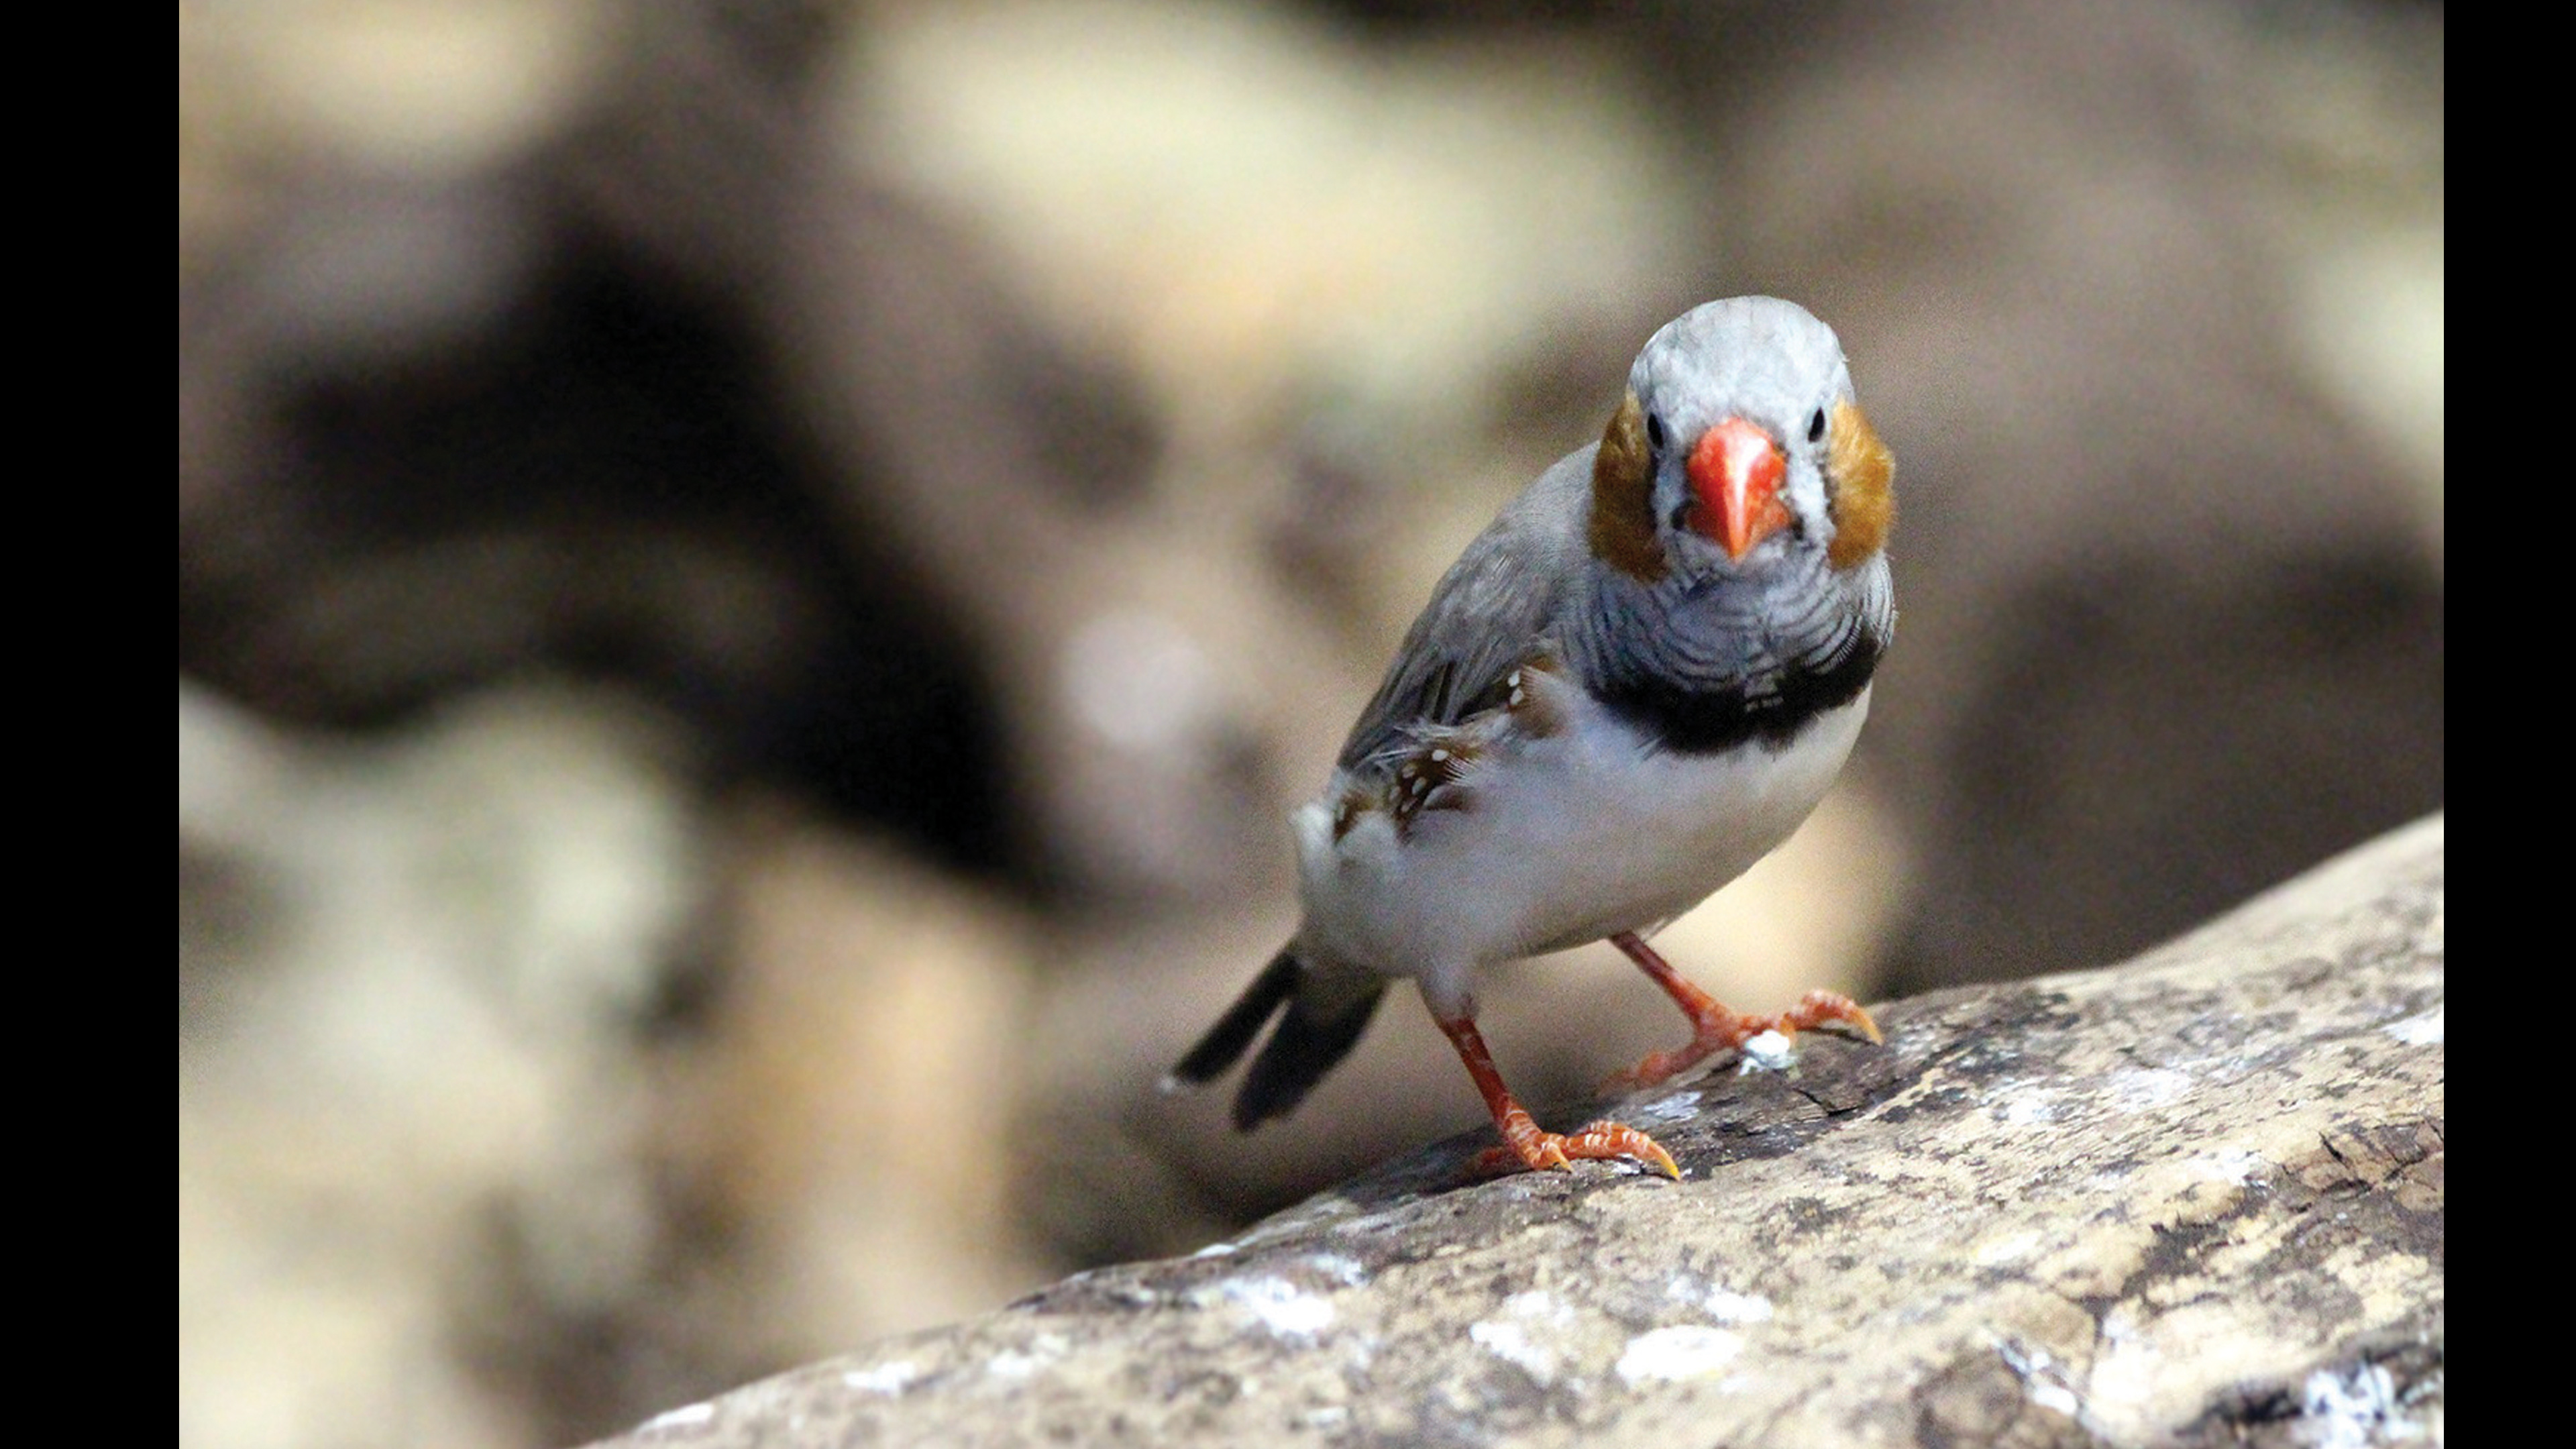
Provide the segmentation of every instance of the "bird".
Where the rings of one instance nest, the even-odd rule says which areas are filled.
[[[1606,1119],[1565,1134],[1545,1131],[1505,1085],[1476,1023],[1476,975],[1496,963],[1608,939],[1680,1005],[1694,1032],[1682,1049],[1654,1054],[1614,1082],[1655,1085],[1757,1035],[1840,1025],[1880,1042],[1875,1021],[1849,997],[1817,990],[1775,1017],[1734,1012],[1691,983],[1647,943],[1656,930],[1736,878],[1792,835],[1836,780],[1860,732],[1897,617],[1886,543],[1895,518],[1894,458],[1861,411],[1837,334],[1795,301],[1745,295],[1701,304],[1656,330],[1638,353],[1599,442],[1570,452],[1525,487],[1443,575],[1346,739],[1323,791],[1292,813],[1302,915],[1296,932],[1163,1080],[1170,1091],[1214,1082],[1270,1027],[1235,1096],[1231,1118],[1241,1131],[1288,1113],[1355,1047],[1392,982],[1409,978],[1468,1070],[1505,1143],[1482,1159],[1498,1170],[1565,1168],[1572,1160],[1626,1158],[1677,1179],[1677,1163],[1647,1132]]]

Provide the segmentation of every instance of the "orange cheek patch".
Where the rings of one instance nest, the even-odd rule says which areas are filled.
[[[1641,404],[1631,392],[1611,419],[1596,454],[1588,541],[1592,553],[1611,566],[1648,583],[1663,578],[1669,567],[1656,536],[1651,497],[1653,471]]]
[[[1833,487],[1832,512],[1836,528],[1828,559],[1835,569],[1849,569],[1883,549],[1896,515],[1893,491],[1894,458],[1856,405],[1846,400],[1835,403],[1831,420],[1831,442],[1825,464]]]

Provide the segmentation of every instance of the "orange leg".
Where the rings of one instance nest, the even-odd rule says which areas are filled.
[[[1766,1030],[1788,1036],[1835,1022],[1850,1025],[1875,1044],[1884,1039],[1867,1012],[1847,996],[1823,990],[1810,991],[1793,1010],[1769,1017],[1737,1012],[1724,1006],[1685,978],[1633,932],[1622,932],[1609,938],[1677,1003],[1693,1025],[1693,1040],[1677,1052],[1653,1052],[1634,1069],[1615,1075],[1606,1086],[1620,1091],[1659,1084],[1720,1051],[1733,1048]]]
[[[1471,1015],[1444,1017],[1435,1012],[1435,1019],[1452,1042],[1483,1097],[1508,1147],[1486,1153],[1475,1166],[1480,1173],[1509,1167],[1514,1159],[1530,1170],[1567,1167],[1570,1159],[1634,1158],[1677,1180],[1681,1173],[1671,1156],[1645,1132],[1608,1121],[1596,1122],[1571,1135],[1545,1132],[1512,1096],[1500,1076]]]

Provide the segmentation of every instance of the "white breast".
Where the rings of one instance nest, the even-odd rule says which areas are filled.
[[[1384,812],[1363,815],[1337,843],[1332,836],[1331,791],[1297,815],[1306,921],[1300,939],[1310,950],[1385,974],[1418,977],[1436,1009],[1460,1009],[1474,967],[1654,926],[1706,898],[1783,842],[1812,811],[1838,775],[1866,717],[1869,693],[1820,716],[1782,749],[1754,743],[1706,756],[1647,751],[1632,728],[1570,688],[1563,702],[1566,728],[1544,739],[1514,740],[1469,777],[1466,809],[1424,812],[1404,839]]]

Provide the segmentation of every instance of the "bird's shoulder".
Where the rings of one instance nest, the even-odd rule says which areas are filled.
[[[1586,445],[1546,469],[1475,538],[1435,585],[1430,598],[1407,632],[1379,687],[1346,739],[1337,764],[1346,771],[1363,765],[1415,731],[1458,724],[1468,713],[1491,704],[1510,673],[1544,654],[1586,558],[1585,521],[1594,448]]]

